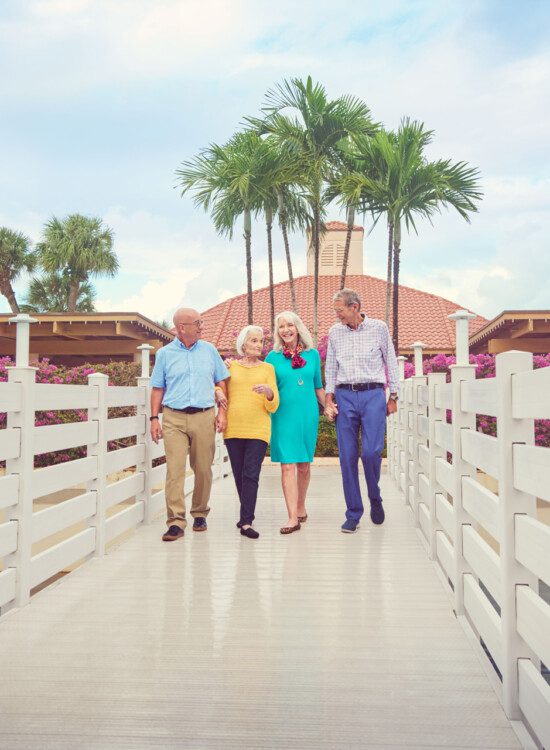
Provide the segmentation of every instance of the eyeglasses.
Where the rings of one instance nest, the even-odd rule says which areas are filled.
[[[177,327],[183,328],[184,327],[190,326],[194,326],[198,328],[202,328],[203,324],[203,320],[197,320],[190,323],[179,323]]]

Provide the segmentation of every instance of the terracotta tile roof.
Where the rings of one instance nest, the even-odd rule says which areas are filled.
[[[326,231],[347,231],[347,223],[339,221],[330,221],[325,224]],[[359,231],[364,232],[364,226],[353,225],[353,231]]]
[[[434,352],[452,352],[455,346],[454,323],[447,319],[448,315],[462,308],[457,304],[435,295],[400,285],[400,351],[409,351],[413,342],[419,340],[425,344],[427,350]],[[236,335],[247,322],[247,303],[246,294],[241,294],[205,311],[201,316],[204,321],[203,338],[213,343],[221,351],[230,351],[233,347]],[[358,292],[362,300],[362,309],[370,317],[384,319],[386,281],[367,275],[347,276],[346,285]],[[319,281],[319,302],[318,306],[319,336],[325,335],[335,321],[331,298],[339,288],[340,276],[320,276]],[[313,303],[313,276],[303,276],[295,279],[295,285],[299,314],[311,331],[312,325]],[[269,287],[253,291],[254,322],[263,327],[269,328]],[[291,308],[290,284],[286,281],[274,285],[275,307],[276,312]],[[470,336],[487,323],[485,318],[479,316],[470,321]]]

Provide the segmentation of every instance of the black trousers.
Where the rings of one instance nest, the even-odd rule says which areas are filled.
[[[240,516],[240,526],[253,524],[261,467],[267,448],[267,442],[257,439],[229,438],[224,441],[228,452],[241,507]]]

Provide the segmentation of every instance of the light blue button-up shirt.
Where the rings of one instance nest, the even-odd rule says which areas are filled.
[[[214,384],[231,376],[216,349],[211,343],[199,340],[188,349],[177,337],[172,342],[157,351],[151,382],[152,387],[164,389],[163,405],[176,409],[182,409],[188,407],[206,408],[214,406]]]

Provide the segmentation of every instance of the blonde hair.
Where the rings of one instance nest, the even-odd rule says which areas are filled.
[[[247,338],[252,333],[259,333],[263,339],[264,335],[264,331],[260,326],[254,325],[247,325],[242,329],[238,335],[236,342],[236,347],[237,351],[240,356],[244,356],[244,350],[243,348]]]
[[[305,351],[313,348],[313,340],[309,331],[297,314],[291,311],[283,311],[276,315],[274,324],[273,347],[274,351],[281,351],[283,347],[283,343],[278,330],[281,318],[292,324],[296,327],[298,335],[298,343],[302,345]]]

